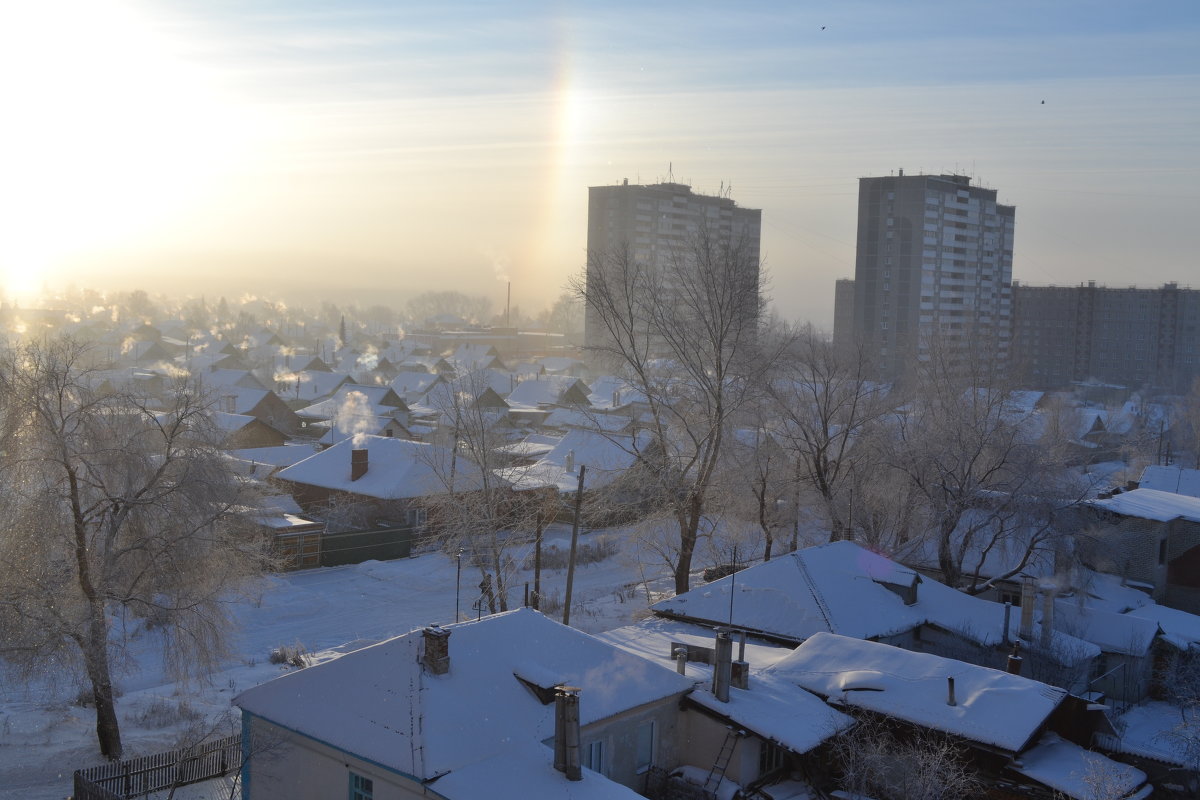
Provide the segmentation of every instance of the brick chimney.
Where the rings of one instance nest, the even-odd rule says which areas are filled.
[[[351,449],[351,481],[356,481],[365,475],[368,470],[368,449]]]
[[[424,651],[422,661],[424,666],[431,674],[440,675],[448,672],[450,660],[448,649],[448,642],[451,632],[434,624],[423,629]]]

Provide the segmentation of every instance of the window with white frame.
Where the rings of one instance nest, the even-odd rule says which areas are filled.
[[[373,780],[364,776],[351,772],[349,776],[349,800],[373,800]]]
[[[655,721],[649,720],[640,724],[635,731],[635,754],[636,770],[638,774],[648,771],[654,764]]]

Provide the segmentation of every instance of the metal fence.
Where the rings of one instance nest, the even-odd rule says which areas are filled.
[[[191,747],[96,766],[78,770],[74,774],[74,800],[121,800],[228,775],[240,769],[242,760],[241,735],[237,734]]]

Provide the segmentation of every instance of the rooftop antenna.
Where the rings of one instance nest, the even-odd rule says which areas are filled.
[[[669,162],[668,174],[668,178],[667,182],[672,183],[674,182],[673,169],[673,162]]]

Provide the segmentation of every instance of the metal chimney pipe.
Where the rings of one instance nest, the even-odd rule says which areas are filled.
[[[952,706],[956,706],[955,685],[955,679],[951,676],[947,676],[947,688],[948,692],[947,699],[947,705]]]
[[[1020,637],[1027,642],[1032,639],[1034,605],[1036,601],[1034,584],[1032,576],[1025,576],[1022,581],[1021,596],[1021,612]]]
[[[579,687],[558,686],[555,698],[555,768],[563,772],[569,781],[582,781],[580,751]]]
[[[1020,644],[1020,639],[1014,642],[1012,653],[1007,658],[1006,670],[1009,674],[1020,675],[1023,659],[1019,654]]]
[[[721,702],[728,702],[732,668],[732,640],[727,629],[722,628],[717,630],[715,642],[712,691],[713,695]]]

